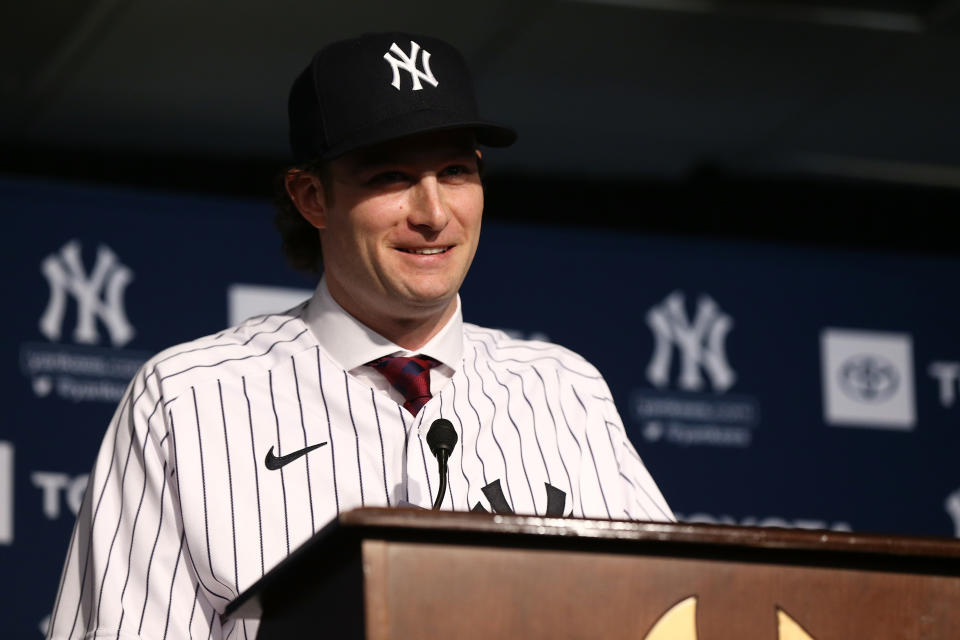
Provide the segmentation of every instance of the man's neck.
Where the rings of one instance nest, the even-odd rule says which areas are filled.
[[[412,351],[419,349],[440,332],[453,315],[456,309],[456,302],[452,301],[441,313],[425,317],[401,318],[377,318],[370,321],[360,317],[353,316],[371,329],[400,347]]]
[[[443,307],[437,310],[428,310],[399,317],[382,315],[368,312],[348,295],[334,287],[329,287],[331,297],[348,313],[365,326],[404,349],[415,351],[424,345],[441,331],[457,310],[457,302],[455,298],[451,300]]]

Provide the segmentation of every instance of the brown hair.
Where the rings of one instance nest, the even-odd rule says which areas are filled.
[[[313,161],[288,167],[279,172],[274,181],[274,202],[276,209],[273,226],[280,232],[282,244],[281,249],[289,264],[296,269],[312,274],[319,274],[322,270],[322,254],[318,230],[303,217],[290,197],[286,187],[286,177],[292,171],[301,171],[313,174],[320,178],[324,185],[326,197],[332,198],[332,182],[329,178],[328,164],[321,161]]]

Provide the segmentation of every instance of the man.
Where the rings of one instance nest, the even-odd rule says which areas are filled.
[[[70,546],[49,637],[186,638],[254,637],[257,622],[220,623],[224,606],[342,511],[363,505],[431,507],[440,481],[424,439],[431,423],[442,416],[452,423],[460,440],[450,459],[449,487],[441,506],[446,509],[671,521],[672,514],[626,436],[606,385],[596,369],[574,353],[552,344],[509,339],[503,333],[463,323],[458,291],[477,249],[483,205],[478,145],[507,146],[516,135],[477,116],[469,76],[458,52],[438,39],[377,33],[323,48],[295,83],[290,96],[291,142],[298,165],[285,175],[285,191],[299,218],[279,217],[288,254],[300,266],[316,267],[322,253],[324,275],[313,298],[288,312],[255,318],[225,332],[170,349],[151,359],[135,377],[110,426],[95,467]]]

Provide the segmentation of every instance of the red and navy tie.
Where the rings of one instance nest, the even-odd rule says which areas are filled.
[[[391,356],[383,357],[368,363],[382,374],[394,388],[402,394],[405,399],[404,406],[414,417],[431,398],[429,374],[431,369],[440,362],[428,356],[419,355],[413,357]]]

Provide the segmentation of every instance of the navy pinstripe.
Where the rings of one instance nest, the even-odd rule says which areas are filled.
[[[287,554],[291,553],[290,552],[289,516],[284,469],[279,469],[284,511],[284,526]],[[271,403],[276,429],[277,455],[281,455],[282,451],[282,444],[279,419],[277,412],[273,383],[273,372],[269,371],[268,376]]]
[[[291,355],[291,365],[294,381],[294,388],[296,392],[300,423],[303,436],[303,447],[308,446],[308,438],[306,426],[303,413],[303,404],[301,398],[299,380],[297,374],[296,363]],[[313,502],[312,486],[310,478],[310,462],[308,457],[304,461],[305,467],[307,488],[311,527],[311,531],[316,532],[317,528],[316,526]]]
[[[456,384],[452,381],[450,382],[451,392],[451,398],[450,405],[452,406],[455,418],[455,422],[460,425],[460,439],[462,443],[459,451],[455,450],[455,454],[460,457],[460,467],[466,489],[466,493],[469,497],[471,486],[469,478],[464,470],[463,462],[464,460],[464,451],[466,447],[466,436],[465,427],[456,408]]]
[[[224,438],[225,456],[228,484],[231,520],[232,541],[232,545],[234,561],[234,585],[239,593],[239,567],[237,559],[236,524],[235,506],[232,467],[230,459],[229,440],[229,435],[227,427],[226,417],[220,380],[217,380],[218,392],[223,430]]]
[[[522,450],[523,446],[523,440],[521,432],[517,424],[510,411],[510,400],[511,396],[509,388],[499,379],[494,370],[490,367],[490,372],[494,381],[504,389],[507,398],[504,404],[506,411],[507,417],[516,432],[520,449]],[[530,493],[531,504],[536,504],[536,501],[529,475],[527,472],[525,457],[520,455],[520,465]],[[491,364],[488,362],[488,369]]]
[[[507,489],[507,496],[511,508],[515,510],[514,501],[509,479],[509,469],[507,465],[507,459],[502,446],[499,440],[496,436],[496,431],[495,426],[490,428],[490,434],[494,441],[503,459],[504,465],[504,483]],[[480,389],[483,396],[488,400],[493,412],[493,423],[496,424],[497,420],[497,406],[493,399],[486,391],[482,376],[480,376],[479,368],[477,367],[478,351],[474,349],[474,357],[471,363],[480,381]]]
[[[356,441],[356,446],[357,478],[360,495],[360,506],[365,505],[363,482],[363,477],[361,464],[360,447],[360,440],[353,412],[349,389],[349,379],[348,374],[344,372],[345,393],[347,402],[347,407],[350,418],[351,424]]]
[[[540,381],[542,389],[544,393],[544,403],[553,426],[553,432],[558,434],[556,419],[552,409],[547,395],[545,382],[543,377],[535,366],[531,366],[531,369]],[[556,438],[557,446],[557,456],[560,460],[567,478],[567,486],[572,489],[573,486],[569,470],[567,466],[559,446],[559,440]]]
[[[371,388],[371,402],[376,422],[378,435],[380,446],[385,496],[387,506],[392,506],[390,496],[387,480],[386,457],[383,440],[383,434],[378,411],[377,410],[375,392]]]
[[[174,564],[174,568],[170,583],[170,589],[168,597],[168,603],[164,626],[163,639],[167,638],[169,627],[170,616],[172,609],[174,589],[177,574],[182,556],[185,534],[181,534],[181,542],[176,560]]]
[[[260,502],[260,489],[259,470],[257,462],[256,444],[254,434],[253,425],[252,410],[247,390],[246,379],[241,375],[241,382],[243,390],[244,399],[246,403],[249,424],[250,440],[250,451],[253,463],[254,479],[256,490],[257,514],[257,521],[259,536],[260,566],[260,572],[261,576],[265,574],[265,565],[263,543],[263,533],[262,510]]]
[[[320,363],[319,347],[316,351],[318,374],[318,387],[324,407],[327,422],[331,464],[336,512],[338,516],[340,512],[340,505],[339,494],[337,484],[337,478],[334,448],[334,440],[330,416],[329,409],[323,387],[322,376],[322,369]]]

